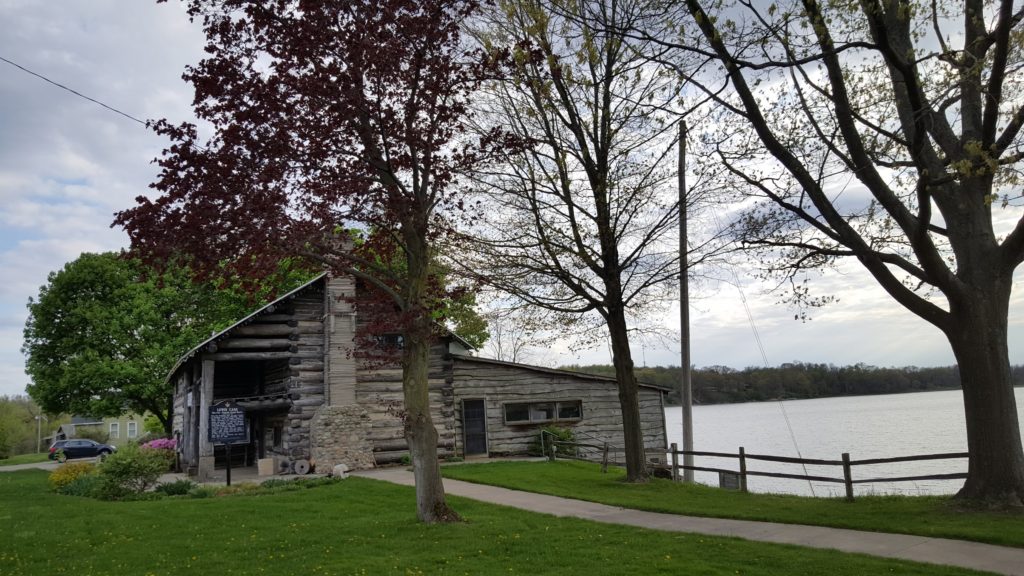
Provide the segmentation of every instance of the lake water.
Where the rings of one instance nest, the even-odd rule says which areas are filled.
[[[693,406],[694,450],[736,453],[741,445],[747,453],[797,457],[799,452],[802,458],[840,460],[842,452],[848,452],[852,460],[966,451],[967,445],[961,391],[954,390],[900,394],[698,406]],[[967,459],[958,459],[859,466],[853,467],[853,478],[901,477],[966,471]],[[747,487],[752,491],[824,496],[839,496],[845,494],[843,484],[750,476]],[[947,494],[957,492],[963,480],[932,480],[926,481],[853,485],[856,494],[900,493],[907,494]],[[666,407],[666,422],[669,441],[682,446],[681,407]],[[748,460],[748,470],[804,474],[800,464],[785,464]],[[695,457],[695,465],[738,470],[737,459]],[[807,474],[842,479],[842,468],[835,466],[807,466]],[[718,485],[716,473],[695,472],[696,482]],[[1018,388],[1016,394],[1018,415],[1024,415],[1024,389]]]

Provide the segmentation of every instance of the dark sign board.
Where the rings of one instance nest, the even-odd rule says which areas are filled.
[[[719,472],[719,482],[720,488],[734,490],[740,490],[740,475],[732,472]]]
[[[248,442],[249,432],[245,414],[245,410],[232,401],[222,401],[209,407],[209,438],[211,443],[218,444],[235,444]]]

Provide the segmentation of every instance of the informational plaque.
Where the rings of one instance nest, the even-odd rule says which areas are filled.
[[[210,406],[209,423],[209,439],[212,444],[229,444],[248,443],[249,433],[244,409],[232,401],[223,401]]]
[[[740,475],[732,472],[719,472],[719,482],[720,488],[732,490],[739,490],[741,486],[740,479]]]

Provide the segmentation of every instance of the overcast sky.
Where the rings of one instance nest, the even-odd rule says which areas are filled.
[[[166,143],[135,122],[0,61],[0,313],[0,394],[20,394],[28,382],[20,349],[28,299],[36,294],[48,275],[85,251],[115,250],[128,245],[125,233],[110,227],[114,212],[132,206],[134,197],[145,193],[157,170],[151,162]],[[0,21],[7,23],[0,39],[0,56],[140,119],[167,118],[175,122],[190,119],[191,90],[179,79],[185,65],[201,58],[203,38],[176,1],[160,4],[145,0],[0,0]],[[741,283],[770,364],[794,361],[880,365],[948,365],[954,363],[947,343],[936,330],[888,300],[865,273],[850,265],[846,274],[834,274],[818,283],[822,290],[838,295],[840,302],[816,313],[809,323],[794,321],[794,313],[741,274]],[[692,321],[693,361],[697,366],[726,365],[739,368],[763,363],[737,288],[725,284],[695,303]],[[1024,363],[1024,307],[1019,290],[1011,307],[1010,353],[1013,363]],[[634,359],[638,365],[679,364],[678,344],[670,349],[637,345]],[[607,348],[574,355],[557,346],[544,359],[554,364],[608,362]],[[677,308],[666,314],[666,325],[678,327]]]

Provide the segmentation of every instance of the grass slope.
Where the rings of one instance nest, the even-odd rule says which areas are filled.
[[[926,497],[882,496],[860,497],[851,502],[835,498],[813,498],[785,495],[742,493],[699,485],[688,485],[657,479],[647,484],[635,485],[624,483],[624,470],[611,468],[603,475],[596,464],[574,461],[553,462],[503,462],[443,467],[444,476],[451,478],[644,510],[697,516],[729,518],[815,525],[969,540],[1024,548],[1024,514],[1016,513],[959,510],[950,497]]]
[[[0,466],[5,466],[23,464],[42,462],[46,462],[48,459],[48,453],[40,453],[38,454],[23,454],[4,459],[0,459]]]
[[[80,576],[114,575],[271,574],[275,575],[564,574],[610,575],[627,574],[750,574],[773,575],[821,574],[840,575],[887,574],[951,575],[974,573],[962,570],[789,546],[635,529],[546,516],[451,497],[452,503],[468,521],[457,525],[425,526],[415,522],[413,489],[355,477],[330,486],[270,495],[129,502],[103,502],[48,493],[43,471],[20,471],[0,474],[0,523],[4,528],[0,544],[0,574],[5,576],[69,574]]]

